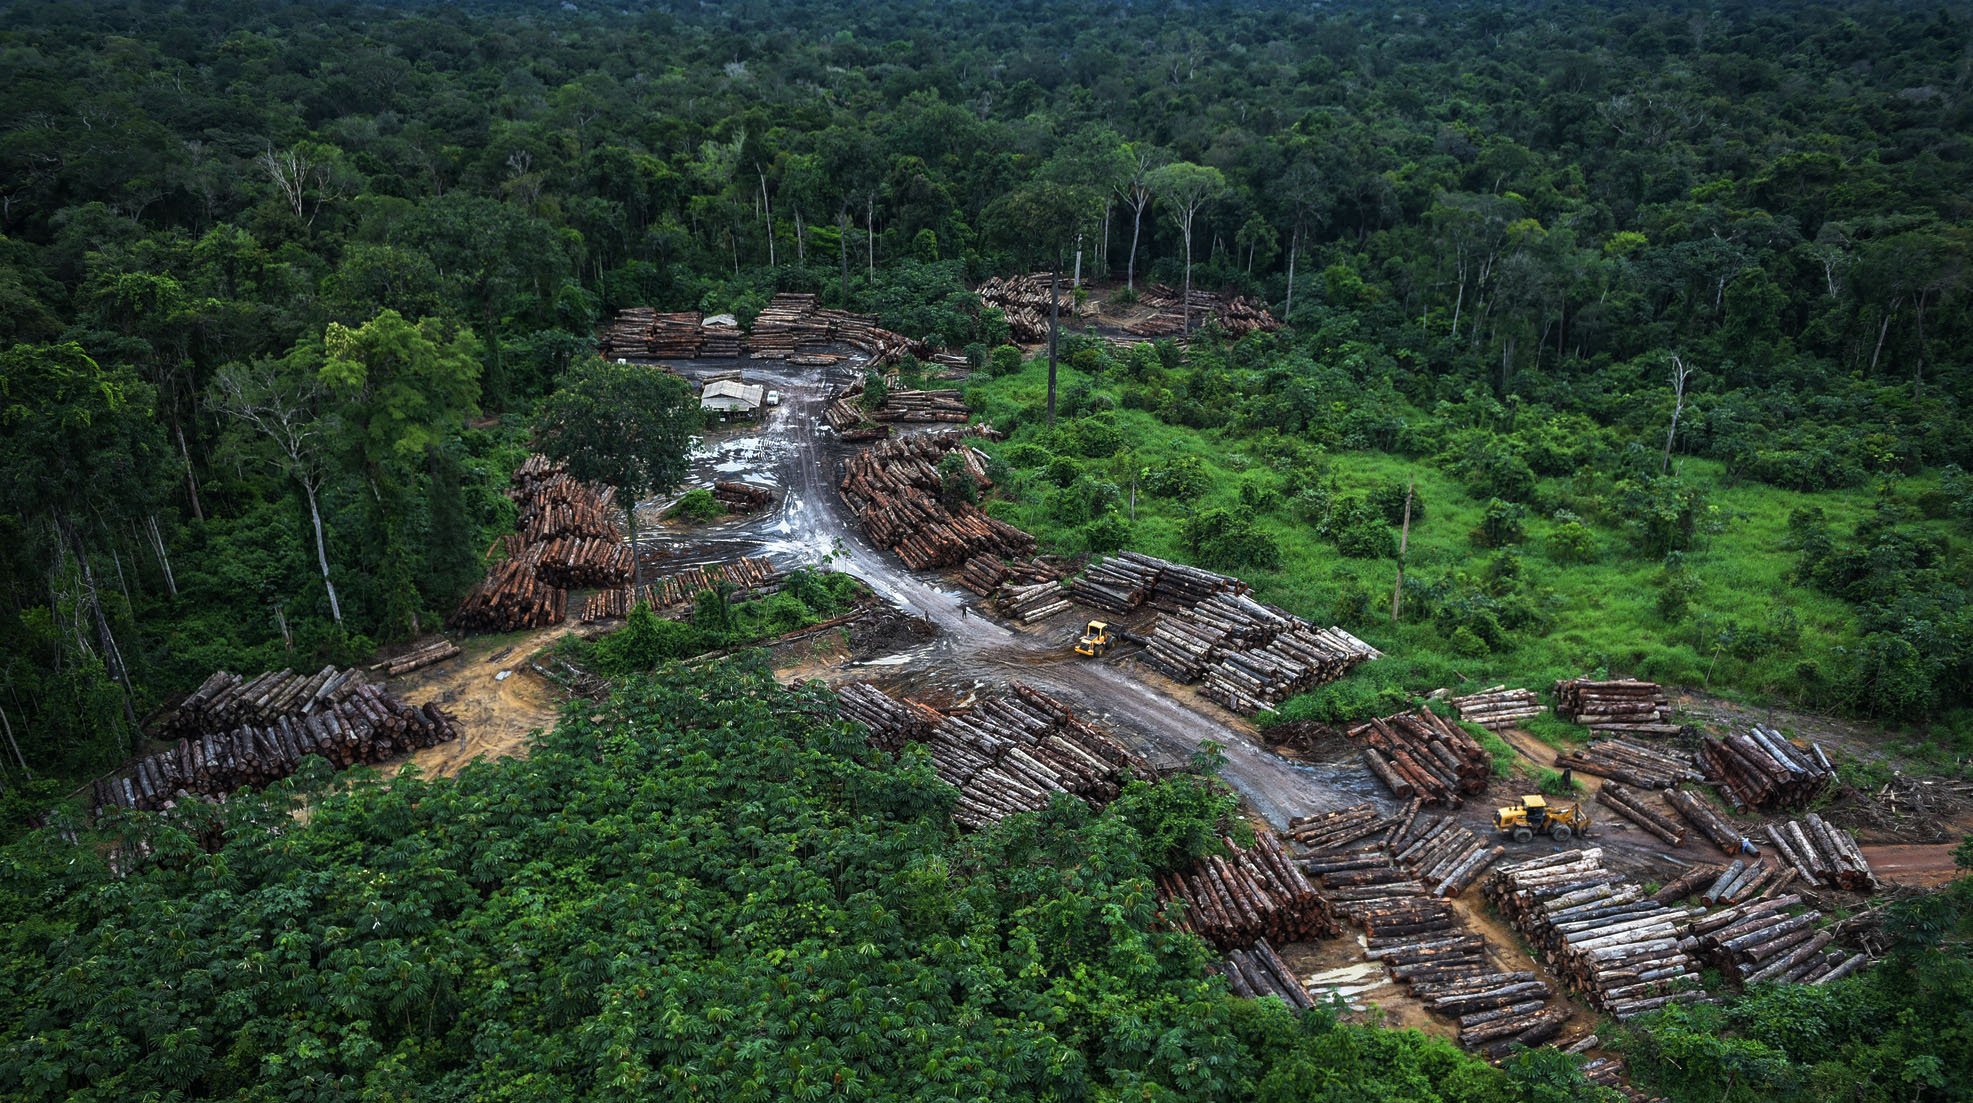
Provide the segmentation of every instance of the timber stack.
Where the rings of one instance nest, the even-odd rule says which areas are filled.
[[[1049,272],[991,278],[979,286],[976,292],[984,305],[1000,309],[1008,321],[1012,338],[1018,343],[1029,344],[1045,341],[1048,336],[1053,306],[1059,309],[1064,324],[1072,324],[1078,319],[1093,319],[1099,313],[1096,304],[1087,298],[1080,306],[1075,302],[1075,292],[1069,280],[1056,279],[1057,290],[1051,301]]]
[[[390,678],[424,668],[460,655],[462,651],[456,643],[442,637],[397,656],[371,666],[370,671],[383,673]]]
[[[299,674],[289,669],[266,672],[251,679],[223,670],[210,676],[196,689],[152,721],[152,735],[165,739],[193,737],[216,733],[247,724],[267,724],[281,718],[301,716],[334,705],[354,694],[365,682],[356,668],[340,669],[330,664],[314,674]]]
[[[1491,769],[1491,756],[1469,733],[1422,707],[1411,712],[1368,721],[1347,730],[1348,737],[1362,746],[1362,757],[1367,767],[1399,798],[1418,797],[1425,805],[1461,806],[1464,795],[1481,793],[1486,787]]]
[[[1069,591],[1072,599],[1082,604],[1117,615],[1129,614],[1147,600],[1160,572],[1159,568],[1143,560],[1151,557],[1114,556],[1095,561],[1079,576],[1070,582]]]
[[[965,443],[965,432],[952,431],[889,439],[852,456],[845,465],[840,485],[843,496],[873,542],[894,552],[912,569],[949,568],[984,552],[1004,557],[1025,557],[1033,553],[1036,541],[1030,534],[990,516],[971,503],[960,502],[950,508],[943,502],[938,464],[948,455],[958,455],[981,488],[990,486],[983,454]]]
[[[1520,722],[1542,715],[1546,710],[1532,690],[1521,688],[1509,688],[1504,685],[1497,685],[1470,695],[1451,698],[1451,703],[1461,721],[1477,724],[1490,730],[1498,730],[1517,726]]]
[[[1624,738],[1607,738],[1593,741],[1586,747],[1557,757],[1556,766],[1622,782],[1643,789],[1670,789],[1682,781],[1702,781],[1705,777],[1694,767],[1692,755]]]
[[[1182,872],[1158,874],[1156,880],[1161,899],[1185,905],[1176,922],[1226,951],[1264,940],[1295,942],[1334,935],[1339,930],[1328,904],[1270,833],[1258,832],[1253,848],[1242,848],[1229,838],[1223,839],[1227,854],[1208,856]]]
[[[1598,731],[1656,735],[1672,735],[1682,731],[1682,726],[1672,722],[1669,699],[1658,684],[1628,679],[1601,681],[1577,678],[1558,681],[1555,686],[1556,712],[1563,718]]]
[[[886,393],[883,402],[871,415],[877,422],[905,422],[909,423],[966,422],[972,413],[964,403],[958,390],[944,389],[940,390],[891,390]]]
[[[1455,822],[1452,817],[1426,817],[1415,821],[1416,827],[1407,833],[1411,840],[1393,848],[1395,861],[1413,873],[1436,897],[1452,897],[1460,894],[1506,853],[1506,847]]]
[[[868,726],[876,746],[901,746],[905,741],[922,744],[941,778],[960,792],[953,817],[963,828],[980,829],[1012,814],[1042,810],[1057,793],[1071,794],[1098,808],[1115,798],[1126,780],[1150,777],[1149,767],[1115,738],[1084,721],[1057,700],[1018,683],[965,709],[945,714],[907,701],[902,709],[878,703],[867,685],[846,699],[839,690],[843,716]]]
[[[773,490],[737,481],[725,480],[716,480],[712,488],[713,497],[731,513],[748,513],[764,509],[771,505],[774,499]]]
[[[859,380],[833,396],[824,409],[824,420],[844,441],[853,443],[864,442],[888,437],[891,432],[890,426],[875,422],[857,400],[864,388],[863,382]]]
[[[1162,613],[1147,630],[1145,660],[1166,675],[1185,684],[1206,678],[1200,694],[1244,716],[1270,709],[1288,696],[1340,678],[1357,663],[1379,656],[1373,648],[1339,628],[1323,629],[1272,606],[1263,605],[1240,592],[1217,591],[1181,611]]]
[[[1496,868],[1484,890],[1499,912],[1545,957],[1554,976],[1621,1022],[1672,1003],[1704,999],[1698,985],[1698,963],[1687,953],[1687,931],[1693,910],[1650,900],[1642,888],[1601,865],[1601,848],[1564,852]]]
[[[1372,804],[1362,803],[1343,809],[1315,815],[1291,818],[1288,833],[1296,843],[1315,851],[1336,851],[1345,845],[1369,839],[1380,845],[1391,836],[1394,823]],[[1374,850],[1382,858],[1364,860],[1366,865],[1385,866],[1390,865],[1388,851],[1379,846]],[[1357,868],[1352,865],[1331,867],[1337,869]],[[1408,810],[1412,816],[1417,811],[1413,808]]]
[[[581,482],[569,475],[564,466],[535,453],[516,468],[507,493],[519,507],[515,532],[502,536],[493,550],[503,553],[446,623],[457,631],[502,632],[538,628],[560,623],[566,618],[569,588],[619,585],[633,577],[634,554],[617,529],[610,488]]]
[[[1226,979],[1230,990],[1236,995],[1247,998],[1278,997],[1292,1010],[1312,1009],[1316,1004],[1303,985],[1266,939],[1259,939],[1249,949],[1232,949],[1229,955],[1214,971]]]
[[[1214,322],[1231,336],[1239,337],[1255,331],[1271,332],[1280,328],[1280,323],[1264,305],[1243,297],[1226,299],[1212,292],[1195,289],[1190,294],[1190,314],[1194,328]],[[1156,283],[1147,287],[1139,300],[1153,312],[1145,318],[1126,323],[1121,327],[1136,336],[1145,337],[1175,336],[1182,333],[1186,300],[1181,291]]]
[[[307,755],[319,755],[339,769],[362,763],[381,762],[413,750],[458,738],[453,718],[432,703],[416,709],[349,671],[334,672],[337,694],[306,702],[284,696],[272,700],[258,695],[254,701],[222,694],[221,700],[241,703],[243,708],[222,715],[250,717],[250,722],[199,733],[179,723],[176,745],[137,760],[118,776],[98,780],[92,789],[96,809],[112,806],[149,810],[165,810],[187,796],[221,797],[244,788],[264,786],[294,773]],[[292,683],[292,672],[287,679],[263,677],[241,685]],[[201,712],[199,716],[211,721],[217,714]]]
[[[567,614],[567,589],[542,581],[531,557],[505,560],[495,564],[467,596],[446,624],[451,628],[469,632],[503,632],[539,628],[561,623]]]
[[[622,540],[614,537],[607,539],[576,537],[556,537],[533,548],[529,557],[539,578],[550,585],[571,589],[620,585],[631,581],[634,563],[630,549]]]
[[[637,604],[645,604],[656,610],[668,610],[696,600],[700,593],[724,586],[730,587],[729,596],[770,592],[782,578],[767,558],[744,557],[727,563],[695,566],[645,583],[633,594],[632,587],[622,586],[596,592],[588,598],[578,618],[584,623],[626,617]]]
[[[599,352],[607,358],[672,359],[731,358],[739,355],[738,331],[729,325],[709,324],[700,312],[658,312],[648,306],[621,309],[599,337]]]
[[[840,715],[846,720],[861,724],[869,731],[871,744],[894,754],[906,744],[927,742],[943,717],[937,710],[919,702],[891,696],[870,683],[854,682],[837,688]]]
[[[1646,794],[1632,791],[1613,779],[1604,783],[1597,795],[1600,804],[1617,812],[1646,831],[1672,847],[1682,846],[1685,835],[1679,823],[1669,811],[1656,805]]]
[[[996,602],[1002,612],[1024,624],[1035,623],[1069,610],[1072,606],[1066,599],[1061,583],[1053,579],[1026,585],[1012,584],[1001,587],[996,596]]]
[[[790,359],[802,348],[836,343],[850,345],[869,355],[874,365],[893,364],[908,353],[928,356],[931,350],[922,343],[913,341],[877,325],[875,317],[820,307],[813,293],[784,293],[775,295],[755,318],[746,344],[750,356],[757,359]]]
[[[1749,842],[1739,828],[1703,798],[1687,790],[1673,789],[1665,792],[1665,799],[1683,819],[1727,854],[1740,854]]]
[[[1819,910],[1790,911],[1802,902],[1799,896],[1789,895],[1751,901],[1703,917],[1691,924],[1700,957],[1744,984],[1765,982],[1826,984],[1855,972],[1869,962],[1869,955],[1830,947],[1835,933],[1822,927],[1823,915]]]
[[[1881,886],[1851,833],[1828,823],[1817,814],[1809,813],[1800,819],[1764,826],[1764,834],[1780,856],[1804,881],[1855,892],[1874,892]]]
[[[1756,724],[1747,731],[1701,742],[1699,755],[1708,776],[1736,808],[1783,809],[1800,808],[1812,802],[1836,779],[1833,767],[1819,745],[1812,744],[1808,750],[1798,748],[1772,728]]]

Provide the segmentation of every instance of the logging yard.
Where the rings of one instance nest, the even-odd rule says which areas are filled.
[[[582,483],[539,454],[512,473],[516,528],[488,550],[486,573],[438,635],[347,670],[218,673],[150,720],[153,751],[93,787],[94,804],[167,810],[188,794],[217,798],[287,776],[310,753],[332,763],[451,774],[479,756],[525,754],[529,735],[605,689],[607,680],[566,657],[569,638],[604,639],[641,606],[670,621],[695,617],[709,590],[725,603],[773,600],[799,571],[852,575],[865,595],[848,614],[760,636],[782,678],[827,683],[847,720],[892,754],[915,746],[958,795],[952,818],[967,831],[1068,798],[1102,808],[1125,788],[1210,760],[1246,810],[1218,855],[1158,877],[1166,921],[1211,943],[1230,991],[1306,1007],[1334,999],[1351,1015],[1439,1034],[1488,1059],[1544,1044],[1585,1055],[1590,1078],[1622,1088],[1623,1064],[1601,1048],[1597,1027],[1760,980],[1818,985],[1851,974],[1881,952],[1877,905],[1951,876],[1951,840],[1970,823],[1964,784],[1895,772],[1870,788],[1844,781],[1843,762],[1879,756],[1867,733],[1792,713],[1781,718],[1609,672],[1531,684],[1412,686],[1408,707],[1335,724],[1270,721],[1279,705],[1387,658],[1351,631],[1262,602],[1242,578],[1139,552],[1062,557],[984,507],[997,488],[987,446],[1001,435],[966,406],[963,385],[911,387],[893,376],[879,403],[865,391],[907,353],[953,368],[864,317],[819,309],[811,296],[778,296],[743,339],[726,319],[626,310],[602,334],[606,354],[664,363],[690,380],[741,370],[782,397],[755,422],[708,429],[695,445],[685,490],[709,490],[721,512],[691,524],[677,518],[678,494],[640,503],[633,547],[608,487]],[[1520,842],[1494,827],[1494,810],[1540,792],[1587,813],[1588,829]],[[1046,335],[1047,282],[1026,276],[983,287],[1027,341]],[[1192,308],[1231,329],[1272,329],[1264,309],[1195,292]],[[1119,336],[1171,334],[1182,301],[1158,287]],[[1109,623],[1117,644],[1106,654],[1079,658],[1069,647],[1092,619]],[[956,474],[975,494],[947,493]]]

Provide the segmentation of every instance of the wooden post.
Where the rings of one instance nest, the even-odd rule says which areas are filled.
[[[1391,619],[1394,624],[1399,620],[1401,608],[1401,598],[1405,559],[1408,543],[1408,531],[1415,481],[1415,476],[1408,484],[1403,514],[1398,559],[1397,575],[1393,593],[1391,608]]]

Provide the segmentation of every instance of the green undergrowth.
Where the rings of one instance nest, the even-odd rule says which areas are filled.
[[[1189,369],[1167,353],[1164,367],[1079,349],[1060,369],[1057,423],[1044,421],[1046,374],[1040,363],[971,386],[968,401],[1009,438],[989,445],[999,486],[988,510],[1038,536],[1044,551],[1096,555],[1127,548],[1228,571],[1253,584],[1257,597],[1319,622],[1338,624],[1378,647],[1386,656],[1307,703],[1290,702],[1282,717],[1342,721],[1399,704],[1399,695],[1442,687],[1465,693],[1504,681],[1548,695],[1555,680],[1589,674],[1638,677],[1755,700],[1787,699],[1812,707],[1873,711],[1855,606],[1797,580],[1795,516],[1814,509],[1834,532],[1846,532],[1878,507],[1880,492],[1864,488],[1807,493],[1736,479],[1719,462],[1682,456],[1677,473],[1703,500],[1684,551],[1652,551],[1633,516],[1638,505],[1615,477],[1590,470],[1535,479],[1527,504],[1510,506],[1478,493],[1440,454],[1332,447],[1304,435],[1243,427],[1225,411],[1174,401],[1157,385],[1185,380]],[[1414,487],[1400,619],[1390,619],[1401,508],[1407,486]],[[1946,523],[1919,519],[1911,525],[1962,551],[1964,539]],[[1452,431],[1426,411],[1398,407],[1424,437]],[[1884,492],[1915,503],[1933,481],[1910,477]],[[1227,408],[1259,398],[1228,392]],[[1571,733],[1544,727],[1551,742]]]
[[[573,664],[608,678],[652,670],[664,662],[692,657],[714,651],[746,646],[825,621],[850,610],[867,591],[851,576],[840,572],[800,570],[791,573],[779,593],[746,600],[731,600],[727,587],[700,592],[688,617],[678,620],[661,618],[647,604],[635,607],[621,628],[592,640],[569,636],[558,647],[559,654]]]

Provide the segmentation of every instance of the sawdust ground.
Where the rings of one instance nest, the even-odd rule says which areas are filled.
[[[563,693],[532,670],[527,661],[577,628],[567,623],[530,632],[468,638],[461,642],[462,655],[386,681],[390,693],[419,705],[431,700],[455,716],[462,736],[458,740],[421,749],[381,768],[392,775],[406,763],[416,763],[426,775],[453,776],[471,760],[484,756],[525,756],[530,734],[554,725]]]

